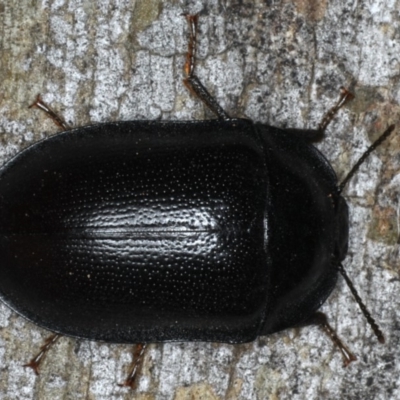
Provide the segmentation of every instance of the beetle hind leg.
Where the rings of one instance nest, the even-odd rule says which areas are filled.
[[[64,118],[51,109],[51,107],[46,104],[42,99],[40,95],[41,94],[38,94],[35,101],[28,107],[31,108],[37,108],[43,111],[47,116],[53,120],[53,121],[60,129],[67,130],[71,129],[71,126],[67,123],[65,122]]]
[[[133,391],[137,388],[138,380],[143,364],[144,355],[146,351],[147,347],[147,343],[140,343],[135,346],[133,350],[132,361],[129,371],[128,377],[125,380],[120,386],[130,387]]]
[[[50,349],[61,336],[61,335],[57,334],[53,334],[47,338],[44,343],[40,348],[40,349],[39,353],[34,356],[29,362],[23,365],[25,367],[29,367],[33,369],[36,375],[39,375],[39,369],[40,365],[49,349]]]
[[[184,80],[185,86],[209,108],[220,119],[230,119],[229,115],[225,112],[215,99],[207,90],[195,74],[196,57],[197,49],[197,33],[198,15],[184,14],[187,20],[189,27],[189,37],[188,50],[184,69],[186,76]]]

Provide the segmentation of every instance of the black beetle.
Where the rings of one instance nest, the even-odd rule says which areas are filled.
[[[328,324],[317,311],[333,289],[347,251],[348,235],[347,205],[340,193],[345,182],[340,186],[330,164],[310,142],[320,138],[335,113],[352,96],[346,90],[315,131],[284,130],[242,119],[229,118],[195,76],[196,34],[197,16],[187,16],[191,34],[186,65],[186,85],[218,116],[217,120],[172,122],[150,121],[115,122],[71,129],[35,144],[17,155],[0,169],[0,297],[7,305],[26,318],[58,334],[108,342],[137,343],[176,341],[213,341],[235,343],[251,341],[257,337],[302,324],[319,323],[333,336]],[[68,126],[39,99],[34,105],[44,109],[62,128]],[[392,125],[367,152],[364,158],[394,129]],[[334,337],[349,363],[354,356]],[[379,339],[383,341],[382,334],[368,313],[364,310]],[[37,358],[30,365],[37,369]],[[143,355],[141,344],[138,358]]]

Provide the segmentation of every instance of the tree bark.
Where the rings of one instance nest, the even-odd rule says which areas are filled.
[[[24,147],[57,132],[57,128],[37,110],[27,109],[38,93],[73,126],[109,121],[144,119],[200,119],[213,117],[187,90],[182,83],[188,30],[182,12],[201,13],[197,74],[228,114],[280,127],[316,128],[323,115],[337,99],[341,85],[355,92],[356,99],[345,107],[327,130],[324,141],[317,145],[336,169],[340,182],[372,141],[391,123],[398,123],[400,94],[399,69],[400,46],[399,1],[287,1],[219,0],[206,2],[145,0],[102,1],[43,0],[39,2],[7,0],[0,5],[0,163],[4,163]],[[395,133],[367,161],[343,192],[350,206],[350,235],[349,252],[344,264],[372,314],[378,320],[386,338],[385,346],[377,343],[342,279],[322,308],[339,334],[359,359],[345,370],[340,355],[329,340],[315,327],[284,331],[244,345],[199,343],[152,344],[145,357],[143,370],[136,393],[118,386],[126,376],[131,355],[130,346],[106,344],[62,338],[47,355],[38,377],[21,366],[29,360],[49,333],[24,319],[4,305],[0,304],[0,399],[288,399],[400,399],[400,314],[399,245],[400,143],[397,126]]]

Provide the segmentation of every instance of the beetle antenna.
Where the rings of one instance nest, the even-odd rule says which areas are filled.
[[[348,182],[353,176],[357,171],[362,164],[371,153],[391,134],[395,127],[394,123],[388,127],[384,133],[380,135],[376,141],[368,148],[356,163],[344,179],[339,185],[338,187],[339,193],[341,193]]]
[[[380,343],[385,343],[385,339],[383,334],[378,325],[370,313],[360,297],[352,282],[346,272],[342,264],[340,262],[338,265],[338,270],[345,280],[348,286],[360,308],[363,314],[367,320],[377,338]]]

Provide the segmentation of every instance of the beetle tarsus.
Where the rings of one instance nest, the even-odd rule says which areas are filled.
[[[143,360],[145,352],[147,347],[147,343],[140,343],[135,346],[133,353],[132,362],[128,376],[124,382],[119,386],[129,387],[133,390],[137,389],[138,380],[143,364]]]
[[[31,108],[35,107],[41,110],[49,117],[50,117],[53,121],[60,129],[67,130],[71,129],[71,126],[67,123],[65,122],[64,118],[63,118],[50,108],[42,99],[40,94],[38,94],[35,101],[28,107]]]
[[[188,50],[184,67],[184,71],[187,77],[183,81],[186,87],[206,105],[212,112],[216,114],[219,119],[223,119],[225,120],[230,118],[228,114],[223,109],[203,85],[195,74],[197,46],[197,33],[198,15],[183,14],[187,20],[189,28],[189,37]]]
[[[39,353],[35,356],[27,363],[22,366],[32,368],[36,375],[39,375],[39,369],[40,365],[44,358],[47,352],[52,346],[61,336],[62,335],[57,334],[53,334],[46,339],[44,343],[40,348],[40,349]]]

